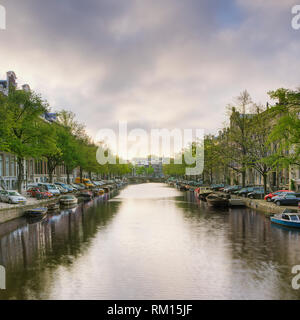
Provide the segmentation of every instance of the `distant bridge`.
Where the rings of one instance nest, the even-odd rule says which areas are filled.
[[[166,181],[166,179],[165,178],[157,177],[138,176],[129,176],[127,178],[130,183],[139,183],[156,182],[161,182],[161,183]]]

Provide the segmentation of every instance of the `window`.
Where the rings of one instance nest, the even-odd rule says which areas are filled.
[[[290,215],[290,219],[293,221],[298,221],[298,216],[296,215]]]
[[[11,157],[11,176],[14,176],[15,174],[15,161],[14,157]]]
[[[287,194],[284,196],[288,199],[293,199],[297,197],[293,194]]]
[[[9,156],[6,156],[5,167],[5,175],[7,176],[11,175],[9,173]]]
[[[290,220],[288,215],[284,215],[286,214],[282,215],[282,219],[289,220]]]

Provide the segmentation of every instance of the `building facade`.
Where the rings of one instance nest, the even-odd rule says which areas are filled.
[[[16,188],[17,178],[17,172],[16,157],[13,155],[9,153],[3,152],[0,151],[0,185],[2,188],[9,189],[14,189]]]
[[[18,170],[16,160],[16,156],[10,153],[6,152],[0,150],[0,188],[7,189],[17,189]],[[24,160],[24,176],[22,185],[23,189],[26,189],[28,185],[41,182],[49,182],[49,176],[48,172],[47,161],[43,160],[38,160],[31,158]],[[0,80],[0,94],[8,95],[10,86],[17,88],[17,79],[16,74],[12,71],[7,71],[5,80]],[[55,170],[53,174],[53,182],[67,182],[66,166],[60,165]],[[56,121],[56,114],[52,113],[48,113],[42,116],[44,121],[51,123]],[[21,89],[25,91],[30,91],[30,85],[24,84]],[[69,176],[71,181],[74,181],[76,172],[74,171]]]

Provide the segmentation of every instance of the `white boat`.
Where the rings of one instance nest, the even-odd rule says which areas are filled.
[[[78,203],[78,199],[73,195],[64,195],[59,198],[59,201],[61,205],[73,205]]]
[[[299,228],[300,228],[300,212],[296,209],[285,209],[281,214],[277,214],[273,216],[270,218],[272,223],[274,223],[288,227]]]

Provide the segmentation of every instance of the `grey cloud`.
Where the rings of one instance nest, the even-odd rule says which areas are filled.
[[[160,1],[132,0],[43,1],[33,0],[0,1],[8,9],[8,30],[0,34],[0,72],[2,76],[7,69],[14,69],[22,82],[29,82],[33,88],[47,97],[54,109],[69,108],[86,124],[92,134],[103,127],[116,128],[119,119],[130,119],[130,127],[136,126],[148,129],[152,127],[181,128],[195,127],[204,128],[209,132],[215,132],[220,128],[225,117],[225,106],[246,87],[257,101],[265,103],[267,99],[266,91],[281,86],[297,86],[300,78],[295,71],[300,65],[298,60],[300,32],[296,32],[290,28],[290,2],[275,1],[273,7],[270,1],[248,0],[225,1],[171,0]]]

